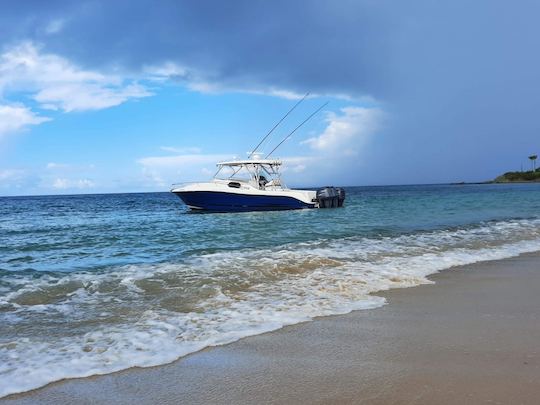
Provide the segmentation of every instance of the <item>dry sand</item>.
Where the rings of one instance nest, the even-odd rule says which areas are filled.
[[[385,292],[389,305],[373,310],[358,311],[347,315],[328,317],[242,340],[226,346],[206,349],[168,365],[144,369],[132,369],[108,375],[59,382],[28,393],[8,397],[7,404],[25,404],[166,403],[228,403],[232,404],[287,403],[444,404],[540,404],[540,253],[454,268],[431,277],[437,284]]]

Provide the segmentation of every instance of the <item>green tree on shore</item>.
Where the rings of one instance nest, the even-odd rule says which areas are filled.
[[[531,160],[532,164],[532,171],[534,172],[536,169],[536,163],[537,155],[532,155],[528,157]]]

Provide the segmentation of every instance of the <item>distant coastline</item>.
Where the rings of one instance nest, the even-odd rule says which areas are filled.
[[[537,169],[533,171],[525,171],[507,172],[499,176],[492,182],[497,183],[514,183],[516,182],[523,183],[540,182],[540,169]]]
[[[497,177],[493,180],[491,180],[480,182],[455,182],[449,184],[453,185],[480,184],[490,184],[513,183],[536,183],[540,182],[540,167],[539,169],[528,171],[521,171],[507,172]]]

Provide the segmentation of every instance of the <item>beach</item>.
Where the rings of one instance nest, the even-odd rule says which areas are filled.
[[[536,404],[540,392],[540,252],[512,258],[454,267],[429,277],[435,284],[393,290],[375,294],[385,297],[388,303],[383,307],[316,319],[312,322],[289,326],[274,332],[246,338],[228,345],[208,348],[167,365],[150,368],[135,368],[107,375],[57,382],[40,389],[7,397],[3,401],[10,404],[125,403],[365,403],[373,404],[432,403],[462,404],[467,403]]]
[[[540,404],[540,151],[538,122],[540,57],[531,51],[540,46],[540,2],[495,2],[267,1],[34,1],[2,1],[0,57],[0,404],[384,404]]]

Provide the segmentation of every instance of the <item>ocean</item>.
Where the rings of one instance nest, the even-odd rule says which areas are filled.
[[[336,209],[218,214],[190,213],[175,195],[164,193],[15,197],[0,197],[0,396],[30,390],[61,379],[108,373],[136,366],[144,367],[167,363],[206,347],[232,342],[240,338],[325,316],[381,306],[386,303],[376,292],[430,283],[426,276],[453,266],[509,257],[540,250],[540,184],[507,184],[503,185],[432,185],[347,188],[345,208]]]

